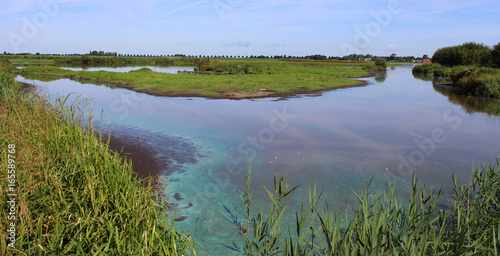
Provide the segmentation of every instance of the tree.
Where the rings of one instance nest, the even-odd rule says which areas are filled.
[[[424,54],[422,58],[423,59],[429,59],[429,56],[426,54]]]
[[[492,64],[500,68],[500,42],[494,46],[492,52],[491,57],[492,55]]]
[[[431,61],[447,66],[464,65],[489,65],[492,55],[492,51],[489,47],[482,44],[477,43],[473,42],[469,42],[461,45],[442,48],[438,49],[434,54]]]

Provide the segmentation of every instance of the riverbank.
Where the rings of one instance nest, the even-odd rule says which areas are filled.
[[[2,158],[0,160],[1,165],[10,168],[0,174],[4,189],[8,189],[0,201],[0,208],[9,210],[0,212],[1,218],[0,229],[9,231],[0,233],[0,255],[38,254],[59,255],[78,255],[101,254],[118,255],[133,254],[184,255],[188,253],[195,255],[193,242],[187,233],[177,231],[174,227],[172,217],[166,215],[166,206],[159,201],[154,200],[156,194],[152,186],[145,186],[138,181],[130,163],[123,161],[122,155],[110,152],[109,147],[117,147],[101,142],[106,139],[92,128],[92,123],[87,127],[83,125],[81,112],[77,106],[68,106],[63,98],[52,105],[45,98],[35,95],[25,98],[19,85],[7,71],[0,74],[0,126]],[[142,163],[136,167],[149,167]]]
[[[205,70],[203,74],[168,74],[155,72],[147,68],[124,73],[101,71],[72,71],[50,66],[31,66],[25,67],[16,73],[22,75],[36,74],[41,75],[54,75],[72,79],[111,83],[121,87],[156,96],[183,97],[201,97],[217,99],[225,98],[234,99],[273,97],[280,97],[304,93],[312,93],[341,88],[366,85],[363,81],[351,79],[358,77],[365,77],[373,75],[374,66],[366,63],[347,65],[327,62],[315,63],[306,62],[294,63],[275,61],[253,61],[239,62],[235,60],[227,60],[209,64],[215,71]]]

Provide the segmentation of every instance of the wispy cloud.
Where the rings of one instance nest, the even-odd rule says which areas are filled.
[[[250,46],[253,42],[251,40],[247,39],[245,40],[240,40],[236,42],[223,44],[224,47],[231,47],[235,46],[246,47]]]
[[[387,46],[387,50],[392,51],[397,51],[401,50],[401,47],[397,45],[391,44]]]

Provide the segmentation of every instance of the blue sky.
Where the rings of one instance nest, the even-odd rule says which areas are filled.
[[[148,0],[139,1],[119,0],[3,0],[0,12],[0,51],[14,52],[69,53],[86,53],[92,50],[110,51],[127,54],[173,54],[180,53],[192,55],[302,55],[320,54],[331,56],[341,56],[354,53],[378,55],[419,56],[426,54],[432,55],[438,48],[473,41],[492,46],[500,41],[500,1],[496,0],[348,0],[194,0],[172,1]]]

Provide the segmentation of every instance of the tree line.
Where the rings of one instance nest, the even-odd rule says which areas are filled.
[[[163,57],[170,58],[197,58],[226,59],[271,59],[294,60],[336,60],[359,61],[368,61],[372,60],[374,61],[378,58],[383,58],[387,61],[396,62],[414,62],[429,58],[426,54],[421,57],[407,56],[398,56],[394,53],[389,56],[374,56],[370,54],[355,54],[347,55],[342,57],[338,56],[328,56],[320,54],[302,56],[282,55],[266,56],[268,55],[196,55],[174,54],[159,55],[145,54],[122,54],[115,52],[109,52],[92,50],[85,54],[74,53],[72,54],[40,54],[38,51],[36,54],[26,53],[9,53],[4,51],[2,55],[11,55],[22,56],[32,58],[44,58],[60,56],[74,56],[105,57],[130,57],[153,58],[159,58]]]
[[[437,50],[432,57],[432,61],[446,66],[468,65],[477,66],[493,66],[500,67],[500,43],[499,43],[492,47],[490,47],[481,43],[472,42],[468,42],[461,45],[445,47]]]

